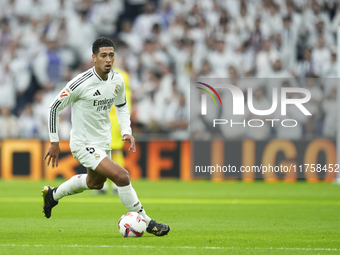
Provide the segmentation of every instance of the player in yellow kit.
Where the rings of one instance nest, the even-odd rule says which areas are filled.
[[[111,152],[111,156],[112,160],[116,162],[120,165],[124,167],[124,159],[123,152],[124,140],[123,142],[121,136],[120,132],[121,132],[116,113],[116,111],[115,107],[112,107],[110,113],[110,118],[112,127],[111,130],[112,140],[110,146],[112,150]],[[131,113],[131,91],[129,81],[129,76],[127,72],[118,68],[114,68],[121,74],[122,74],[125,84],[125,86],[126,100],[129,107],[130,115]]]
[[[112,140],[110,144],[111,149],[111,159],[123,167],[124,167],[124,158],[123,151],[124,141],[122,141],[120,125],[119,126],[118,121],[116,113],[116,108],[112,107],[110,112],[110,116],[111,126],[112,124],[111,132]],[[127,72],[119,68],[113,68],[122,75],[125,83],[125,89],[126,97],[127,105],[128,103],[130,114],[131,112],[131,92],[129,80],[129,76]],[[103,189],[95,191],[95,194],[103,194],[107,193],[110,188],[108,183],[111,181],[107,181],[104,185]],[[112,183],[112,187],[113,191],[114,194],[118,194],[115,183]]]

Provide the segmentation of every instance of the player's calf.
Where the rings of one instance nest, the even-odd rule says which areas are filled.
[[[120,168],[120,169],[114,179],[115,180],[112,180],[116,185],[121,187],[126,186],[130,184],[130,177],[128,171],[123,168]]]
[[[104,186],[104,182],[100,183],[96,183],[89,181],[87,181],[87,185],[89,189],[101,190]]]

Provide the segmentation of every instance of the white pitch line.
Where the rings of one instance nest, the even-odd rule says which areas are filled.
[[[148,246],[126,245],[76,245],[78,244],[70,245],[48,245],[36,244],[32,245],[26,244],[0,244],[1,247],[55,247],[78,248],[135,248],[158,249],[162,248],[167,249],[195,249],[228,250],[243,250],[241,249],[250,250],[285,250],[308,251],[340,251],[340,249],[336,248],[314,248],[292,247],[244,247],[246,248],[238,247],[206,247],[184,246]]]
[[[257,205],[320,205],[340,205],[340,201],[336,200],[305,200],[283,199],[278,200],[276,199],[207,199],[201,198],[202,199],[173,198],[162,199],[156,198],[144,198],[142,202],[145,204],[180,204],[207,205],[227,205],[234,204]],[[97,198],[92,198],[76,197],[64,199],[62,203],[76,203],[113,204],[119,204],[122,202],[118,199],[112,200],[113,199]],[[19,197],[0,197],[0,203],[41,203],[42,199],[38,197],[31,197],[27,198]]]

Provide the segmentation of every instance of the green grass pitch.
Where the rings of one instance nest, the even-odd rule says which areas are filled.
[[[157,221],[169,224],[172,228],[168,236],[156,237],[147,233],[142,238],[124,238],[118,233],[117,224],[120,217],[126,210],[117,196],[109,195],[93,196],[91,191],[63,198],[53,210],[51,219],[44,218],[41,211],[42,199],[40,189],[46,184],[53,186],[59,185],[63,180],[58,180],[53,182],[43,181],[39,182],[17,181],[8,182],[0,181],[0,254],[70,254],[74,255],[81,254],[219,254],[340,254],[340,186],[326,183],[310,184],[304,182],[271,184],[262,182],[247,183],[237,182],[222,182],[218,183],[204,180],[185,182],[174,180],[168,180],[153,182],[143,180],[132,182],[147,213]]]

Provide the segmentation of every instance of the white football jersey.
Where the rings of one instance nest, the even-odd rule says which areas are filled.
[[[111,106],[115,105],[117,112],[118,121],[121,127],[121,134],[131,134],[130,119],[130,115],[125,96],[125,86],[123,78],[121,74],[112,69],[111,70],[106,81],[102,80],[93,67],[85,72],[80,74],[70,81],[58,95],[50,106],[48,123],[50,142],[58,142],[59,138],[58,134],[59,112],[71,103],[72,107],[72,116],[71,114],[72,126],[70,144],[71,150],[74,150],[80,146],[87,146],[91,145],[96,146],[104,150],[110,150],[111,134],[111,125],[109,117]]]

